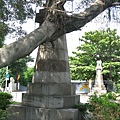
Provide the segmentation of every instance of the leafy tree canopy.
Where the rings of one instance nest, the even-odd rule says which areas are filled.
[[[9,70],[9,73],[12,78],[13,76],[16,81],[16,79],[18,74],[20,74],[20,83],[23,85],[27,85],[27,82],[31,82],[30,79],[32,80],[32,77],[30,77],[34,74],[33,73],[33,71],[32,72],[31,74],[30,71],[31,72],[30,70],[32,69],[33,70],[32,68],[29,68],[27,65],[28,62],[34,62],[34,59],[30,56],[26,56],[28,57],[22,58],[14,62],[8,66]],[[29,74],[28,76],[29,72],[30,74],[30,75]]]
[[[82,45],[77,47],[77,52],[74,51],[73,54],[74,56],[69,57],[70,61],[70,65],[71,79],[76,80],[80,79],[81,80],[87,80],[91,78],[94,80],[95,79],[96,71],[95,72],[96,62],[98,60],[102,60],[103,64],[102,63],[103,68],[103,72],[102,73],[105,81],[106,80],[110,80],[117,81],[119,80],[119,76],[118,73],[120,70],[120,36],[117,35],[117,31],[114,29],[115,30],[110,30],[110,28],[107,28],[109,29],[97,31],[99,30],[87,32],[86,31],[85,35],[80,38],[80,41],[84,42],[83,43]]]
[[[5,37],[7,34],[8,33],[13,33],[14,31],[15,35],[14,37],[22,37],[20,36],[26,34],[26,32],[22,30],[22,27],[20,25],[24,23],[24,20],[28,19],[26,18],[31,18],[31,20],[34,16],[34,11],[33,11],[31,2],[27,2],[26,0],[0,0],[0,48],[1,46],[2,48],[1,43],[3,43],[5,39]]]
[[[12,37],[20,37],[27,33],[21,29],[23,28],[19,25],[22,25],[27,18],[33,19],[35,13],[34,12],[31,5],[36,3],[24,0],[0,0],[0,47],[1,49],[4,45],[5,37],[8,33],[15,33],[15,36]],[[24,81],[24,75],[23,75],[25,71],[26,71],[28,66],[27,67],[27,62],[33,61],[33,58],[29,57],[31,56],[27,56],[27,57],[20,59],[16,61],[9,65],[9,72],[10,76],[13,76],[16,80],[16,77],[18,73],[21,74],[21,77]],[[0,86],[2,86],[3,87],[5,83],[6,68],[5,67],[0,69]]]
[[[6,68],[4,67],[0,69],[0,87],[5,87],[5,80],[6,72]]]
[[[18,74],[20,74],[20,79],[19,81],[21,85],[25,85],[26,86],[28,82],[31,82],[32,81],[33,71],[34,71],[33,68],[29,68],[27,64],[29,62],[34,62],[34,59],[30,56],[26,56],[28,57],[22,58],[14,62],[8,66],[8,72],[10,76],[10,77],[14,77],[15,81],[16,79]],[[5,87],[5,83],[6,71],[6,67],[4,67],[0,69],[0,87]],[[9,84],[9,81],[8,82]]]
[[[26,72],[25,70],[24,73],[24,80],[21,81],[22,84],[26,86],[27,86],[27,83],[32,82],[33,72],[34,74],[34,68],[33,67],[31,68],[27,68]]]

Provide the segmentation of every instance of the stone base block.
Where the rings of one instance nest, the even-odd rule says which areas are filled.
[[[80,120],[79,117],[79,110],[77,109],[48,109],[42,108],[30,107],[19,105],[13,105],[15,106],[11,106],[8,110],[8,120]]]
[[[35,83],[43,82],[43,83],[47,82],[45,83],[51,83],[49,82],[54,83],[59,83],[57,84],[62,83],[71,83],[70,79],[70,75],[69,71],[67,72],[54,72],[50,71],[52,72],[46,71],[35,71],[33,77],[32,82]]]
[[[28,87],[27,93],[38,95],[68,95],[75,94],[75,85],[72,85],[71,83],[67,84],[69,83],[64,84],[66,83],[58,83],[60,84],[56,83],[38,83],[40,84],[36,83],[30,83],[29,82]]]
[[[98,94],[103,94],[107,93],[107,91],[104,87],[104,89],[97,87],[93,87],[92,89],[92,93],[94,93],[94,92]]]
[[[68,108],[72,107],[76,104],[78,104],[80,100],[80,96],[79,95],[75,95],[61,96],[40,96],[29,94],[23,94],[23,100],[22,102],[24,105],[31,106],[46,108]]]

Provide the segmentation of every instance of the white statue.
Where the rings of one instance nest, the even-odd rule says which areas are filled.
[[[10,77],[9,90],[9,92],[14,92],[12,91],[16,90],[16,85],[15,81],[13,77]]]
[[[95,83],[93,88],[93,92],[97,92],[98,94],[105,93],[107,92],[104,84],[102,73],[102,61],[100,60],[97,61],[96,70],[96,74]]]

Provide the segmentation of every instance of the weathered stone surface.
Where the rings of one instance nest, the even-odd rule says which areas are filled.
[[[29,82],[28,87],[27,93],[37,95],[71,95],[75,94],[75,85],[63,83],[64,84],[60,83],[59,84],[55,83],[38,83],[40,84],[36,83],[30,83]]]
[[[36,71],[44,71],[57,72],[70,72],[68,71],[69,69],[69,63],[64,60],[59,60],[51,59],[53,60],[49,59],[47,61],[43,60],[41,60],[37,63],[37,67]]]
[[[72,107],[76,104],[78,104],[80,100],[80,96],[79,95],[75,95],[59,96],[44,96],[46,95],[41,96],[29,94],[23,94],[23,100],[22,102],[24,105],[31,106],[46,108],[68,108]]]
[[[66,39],[65,35],[60,37],[55,41],[54,40],[51,44],[51,42],[47,42],[42,45],[39,46],[38,54],[37,57],[35,67],[35,71],[34,73],[32,82],[48,82],[65,83],[70,83],[70,73],[69,66],[68,53],[67,48]]]
[[[79,110],[77,109],[49,109],[41,108],[33,107],[29,107],[18,105],[16,106],[11,106],[11,110],[10,108],[8,112],[10,115],[9,117],[8,115],[9,120],[79,120]],[[14,113],[18,113],[16,114],[11,114],[11,112]]]
[[[7,109],[7,113],[8,117],[7,115],[8,119],[9,120],[25,120],[26,112],[26,107],[25,106],[17,105],[10,105],[9,109]]]
[[[55,42],[55,45],[53,41],[54,48],[51,43],[47,43],[47,45],[41,45],[39,48],[40,53],[39,51],[40,56],[36,59],[43,60],[53,59],[56,60],[64,60],[68,61],[68,53],[67,49],[61,48],[65,45],[58,46],[60,45],[57,46]]]
[[[49,82],[54,83],[59,83],[57,84],[62,83],[71,83],[70,78],[70,73],[68,72],[56,72],[42,71],[37,71],[33,73],[35,74],[34,75],[32,81],[34,83],[42,82],[46,82],[51,83]]]
[[[69,64],[67,51],[67,47],[66,43],[65,36],[61,36],[57,40],[52,43],[53,42],[47,42],[42,45],[39,46],[38,55],[36,60],[35,71],[33,76],[32,83],[28,85],[28,90],[26,94],[23,94],[22,102],[21,105],[15,106],[14,105],[14,109],[10,108],[9,111],[10,113],[10,109],[13,110],[12,113],[14,113],[14,111],[19,113],[17,116],[10,117],[8,120],[79,120],[78,115],[79,114],[78,109],[71,109],[74,105],[79,103],[80,99],[80,95],[75,95],[75,86],[71,85],[70,77]]]

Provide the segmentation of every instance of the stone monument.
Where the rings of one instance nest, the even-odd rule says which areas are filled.
[[[9,90],[10,93],[16,90],[16,85],[15,81],[13,77],[10,77]]]
[[[49,38],[46,42],[39,46],[36,62],[34,70],[34,74],[33,76],[32,83],[28,84],[27,94],[23,94],[23,97],[21,105],[17,105],[11,106],[13,108],[8,110],[13,113],[16,112],[20,114],[18,114],[10,116],[8,120],[79,120],[79,110],[77,109],[73,109],[74,105],[79,103],[80,101],[80,97],[79,95],[75,95],[75,86],[71,84],[69,67],[68,54],[66,40],[66,35],[62,35],[64,36],[60,36],[57,40],[49,42]],[[35,21],[41,24],[44,22],[44,19],[40,19],[44,17],[45,17],[44,10],[40,10],[38,14],[36,15],[36,19]],[[43,12],[42,14],[40,13]]]
[[[79,110],[77,109],[73,109],[74,105],[79,103],[80,99],[80,95],[75,95],[75,86],[71,84],[69,66],[68,56],[66,40],[66,36],[64,35],[60,37],[57,40],[52,43],[51,42],[47,42],[42,45],[40,45],[38,51],[38,55],[36,61],[34,73],[32,81],[32,83],[29,83],[27,91],[27,93],[24,93],[23,96],[22,103],[19,105],[12,105],[8,112],[11,114],[12,113],[17,113],[18,114],[10,115],[8,120],[79,120]]]
[[[101,94],[104,93],[102,94],[107,93],[107,91],[104,84],[103,80],[102,71],[102,62],[103,61],[99,60],[97,62],[96,70],[96,74],[95,83],[92,89],[92,93],[96,92],[97,94]]]

